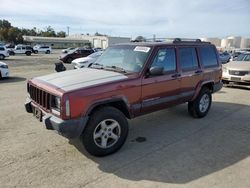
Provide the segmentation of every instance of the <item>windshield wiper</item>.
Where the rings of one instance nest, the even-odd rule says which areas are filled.
[[[113,66],[105,66],[104,69],[113,70],[120,72],[127,73],[127,71],[121,67]]]
[[[98,68],[103,69],[104,66],[102,64],[96,63],[91,63],[93,64],[89,65],[89,68]]]

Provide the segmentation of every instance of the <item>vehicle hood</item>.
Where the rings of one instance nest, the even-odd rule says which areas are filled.
[[[230,62],[226,64],[222,65],[228,69],[239,70],[245,70],[250,71],[250,61],[234,61]]]
[[[56,89],[60,89],[65,91],[69,91],[77,89],[90,87],[95,85],[109,83],[107,82],[112,82],[120,80],[128,79],[128,77],[120,73],[105,70],[86,68],[82,68],[84,69],[80,69],[65,71],[66,72],[55,73],[48,75],[35,78],[31,81],[35,81],[50,85],[53,85]]]
[[[0,65],[8,65],[6,63],[2,62],[0,62]]]

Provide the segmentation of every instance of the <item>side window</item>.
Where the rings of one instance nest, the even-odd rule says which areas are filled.
[[[16,50],[21,50],[21,47],[17,47]]]
[[[163,49],[159,49],[159,50],[151,66],[151,67],[155,66],[164,67],[164,71],[165,73],[168,72],[176,71],[176,58],[175,49],[173,48],[167,48]]]
[[[4,48],[0,47],[0,51],[4,51]]]
[[[182,70],[192,70],[198,68],[198,63],[196,51],[194,47],[182,47],[184,48],[179,48],[180,62],[180,63]]]
[[[211,66],[215,66],[219,63],[217,63],[217,58],[215,50],[212,46],[203,46],[205,47],[200,47],[200,53],[202,61],[203,66],[206,67]]]
[[[23,47],[22,46],[22,50],[25,50],[27,48]]]

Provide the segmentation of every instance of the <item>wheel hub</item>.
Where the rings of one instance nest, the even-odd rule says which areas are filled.
[[[95,129],[93,135],[94,141],[97,146],[101,148],[105,148],[105,149],[113,146],[119,139],[121,131],[121,129],[120,125],[116,120],[112,119],[107,119],[100,122]]]

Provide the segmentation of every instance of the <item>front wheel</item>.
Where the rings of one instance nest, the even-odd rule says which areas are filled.
[[[212,95],[210,90],[206,87],[202,88],[197,98],[193,101],[188,103],[188,110],[190,115],[196,118],[201,118],[207,115],[208,112],[211,106],[212,100]]]
[[[6,57],[4,55],[0,54],[0,60],[2,60]]]
[[[117,151],[121,148],[125,141],[127,137],[128,133],[128,123],[126,118],[122,112],[115,108],[111,107],[104,107],[99,109],[92,113],[90,119],[82,136],[82,141],[87,151],[91,154],[95,156],[105,156],[113,153]]]

